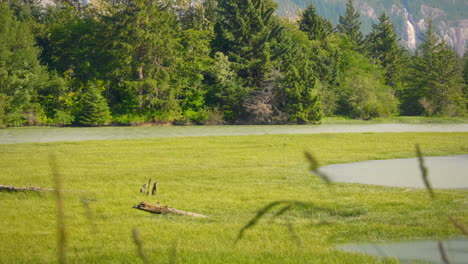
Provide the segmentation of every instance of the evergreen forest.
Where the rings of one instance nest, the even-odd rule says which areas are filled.
[[[94,0],[85,6],[78,0],[56,0],[50,5],[42,5],[39,0],[0,0],[0,127],[41,125],[66,126],[138,125],[146,123],[186,125],[251,124],[316,124],[325,116],[342,116],[364,120],[397,115],[420,116],[466,116],[468,103],[468,55],[461,57],[445,42],[438,37],[431,20],[415,53],[404,49],[387,14],[383,13],[366,36],[362,33],[359,13],[355,9],[353,0],[349,0],[336,25],[317,14],[315,6],[306,7],[295,20],[276,15],[277,4],[271,0]]]

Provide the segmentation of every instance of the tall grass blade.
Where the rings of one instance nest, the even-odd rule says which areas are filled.
[[[275,213],[272,218],[273,219],[277,218],[283,215],[288,211],[292,209],[293,205],[289,204],[291,205],[287,205],[282,208]]]
[[[297,246],[300,247],[302,246],[302,242],[296,232],[292,224],[288,221],[286,224],[287,227],[289,232],[291,235]]]
[[[464,235],[468,236],[468,229],[466,227],[453,217],[451,216],[448,217],[451,222],[452,222],[454,226],[458,228]]]
[[[306,209],[307,208],[311,208],[318,211],[323,211],[329,213],[333,211],[328,208],[318,207],[312,203],[308,203],[300,201],[276,201],[269,204],[261,209],[257,211],[256,215],[240,230],[238,235],[235,241],[236,245],[243,237],[245,232],[249,229],[253,228],[267,213],[271,211],[276,207],[280,205],[285,205],[281,209],[272,216],[272,220],[284,214],[288,211],[292,209],[297,207]]]
[[[66,231],[64,210],[64,206],[62,190],[62,179],[58,169],[56,158],[55,154],[49,154],[49,165],[51,169],[54,183],[54,190],[56,201],[56,211],[57,231],[57,235],[58,263],[62,264],[66,262]]]
[[[305,151],[304,153],[306,158],[309,162],[310,167],[309,168],[312,173],[318,176],[327,184],[331,184],[332,182],[332,181],[328,175],[320,171],[319,168],[320,167],[318,162],[316,158],[309,152]]]
[[[451,263],[448,257],[446,250],[445,250],[441,241],[438,241],[438,246],[439,252],[441,256],[441,258],[444,264],[449,264]]]
[[[137,248],[137,252],[139,256],[142,260],[144,264],[148,264],[149,262],[148,258],[147,257],[144,253],[143,248],[143,244],[139,237],[138,231],[137,228],[133,228],[132,233],[133,241],[135,244]]]
[[[239,232],[239,233],[235,242],[236,243],[243,238],[244,233],[249,229],[255,226],[262,217],[271,210],[278,205],[284,202],[282,201],[276,201],[269,204],[263,208],[258,211],[257,212],[256,216],[249,221]]]
[[[305,156],[309,162],[311,172],[312,171],[314,171],[318,169],[319,167],[318,161],[315,158],[310,152],[305,151],[305,153],[304,151]]]
[[[418,157],[419,165],[422,176],[423,181],[425,186],[428,191],[431,198],[434,199],[435,197],[435,195],[429,179],[428,176],[428,172],[427,168],[424,163],[424,160],[423,155],[420,148],[418,144],[416,144],[416,153]]]

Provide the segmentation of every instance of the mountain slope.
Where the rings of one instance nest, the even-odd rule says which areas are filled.
[[[468,43],[468,0],[388,0],[384,1],[378,0],[355,0],[355,8],[360,11],[363,24],[363,30],[365,34],[371,30],[371,24],[376,22],[379,15],[384,11],[388,14],[402,40],[403,44],[409,49],[414,50],[419,43],[421,35],[426,29],[428,19],[432,19],[441,37],[446,41],[462,56]],[[293,17],[297,16],[297,11],[306,7],[310,4],[315,6],[319,14],[330,19],[335,25],[340,15],[344,14],[346,0],[275,0],[278,4],[278,14]]]

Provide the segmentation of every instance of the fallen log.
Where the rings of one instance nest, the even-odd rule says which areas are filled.
[[[18,187],[14,186],[0,185],[0,193],[1,191],[14,192],[18,192],[35,191],[37,192],[42,191],[53,191],[53,189],[46,189],[38,187]]]
[[[133,208],[156,214],[167,214],[186,215],[195,217],[199,217],[206,218],[207,216],[190,212],[185,211],[176,209],[165,205],[147,203],[147,202],[144,201],[139,204],[134,206],[133,207]]]
[[[36,187],[20,187],[4,185],[0,185],[0,192],[4,191],[9,192],[26,192],[31,191],[35,192],[48,191],[55,191],[55,189],[51,189]],[[81,190],[62,190],[60,191],[67,192],[85,192],[87,191]]]

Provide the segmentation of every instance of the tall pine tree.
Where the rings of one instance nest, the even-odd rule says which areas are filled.
[[[281,58],[289,49],[290,45],[287,44],[283,34],[284,28],[274,13],[276,5],[272,0],[233,0],[223,1],[219,0],[218,5],[220,9],[219,21],[215,26],[215,32],[216,36],[213,42],[213,52],[221,52],[228,57],[232,68],[236,73],[238,78],[243,80],[243,86],[250,91],[248,95],[241,99],[244,111],[244,118],[251,122],[262,123],[268,123],[273,122],[274,117],[278,112],[273,105],[276,90],[280,88],[278,84],[282,76],[278,69],[281,64]]]
[[[105,89],[102,81],[96,81],[87,83],[82,98],[80,102],[80,109],[77,120],[79,125],[92,126],[107,125],[110,121],[110,113],[108,105],[106,99],[102,95],[102,93]]]
[[[45,67],[41,65],[38,58],[39,52],[29,24],[25,21],[20,21],[14,16],[7,3],[1,2],[0,5],[0,124],[20,126],[25,124],[34,125],[40,124],[44,122],[45,118],[42,107],[38,103],[38,91],[47,85],[49,77]]]
[[[268,74],[272,69],[272,62],[276,60],[285,50],[278,45],[283,29],[274,15],[275,7],[275,3],[270,0],[221,0],[217,3],[220,9],[220,19],[215,27],[216,38],[213,43],[214,51],[218,51],[223,53],[228,56],[240,77],[247,80],[247,85],[253,89],[259,88],[266,79]]]
[[[372,30],[367,36],[365,40],[365,47],[368,54],[373,60],[374,63],[379,63],[383,66],[385,70],[386,84],[396,90],[400,89],[401,84],[404,56],[404,49],[398,43],[398,38],[393,25],[389,20],[389,18],[384,11],[379,18],[379,23],[372,25]]]
[[[177,77],[177,66],[181,57],[180,52],[182,48],[179,41],[181,33],[176,14],[168,1],[125,0],[118,4],[110,6],[110,10],[105,12],[104,20],[109,27],[106,42],[111,53],[115,58],[113,68],[113,100],[118,112],[136,112],[149,115],[161,111],[167,112],[178,111],[180,107],[177,98],[180,88],[175,85]]]
[[[355,9],[353,0],[348,0],[346,4],[346,11],[344,15],[339,17],[339,23],[337,27],[339,32],[344,34],[348,36],[350,40],[355,43],[358,49],[362,48],[363,42],[363,35],[361,31],[361,22],[359,21],[360,15]]]
[[[437,36],[433,26],[432,21],[429,21],[428,28],[423,37],[423,42],[419,47],[415,56],[412,61],[411,70],[407,76],[408,82],[408,86],[406,90],[406,100],[404,109],[407,114],[424,114],[428,116],[435,115],[446,115],[451,116],[464,114],[466,110],[463,97],[463,83],[462,72],[456,52],[451,49],[446,42],[442,40]]]
[[[304,10],[300,18],[299,23],[299,29],[307,33],[310,40],[314,40],[323,41],[333,32],[333,24],[329,20],[318,15],[314,6],[311,4]]]

